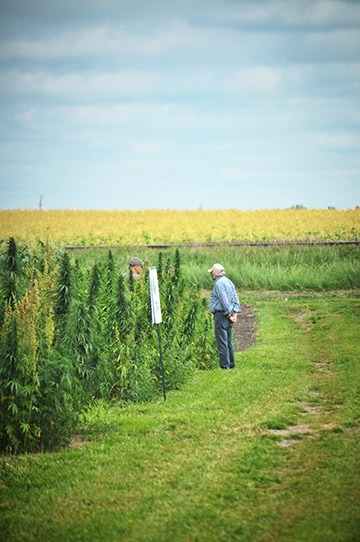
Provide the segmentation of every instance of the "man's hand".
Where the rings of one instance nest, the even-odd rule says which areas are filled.
[[[229,319],[232,324],[236,324],[237,322],[237,313],[234,313],[233,315],[229,317]]]

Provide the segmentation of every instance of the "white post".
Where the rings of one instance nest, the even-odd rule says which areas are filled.
[[[161,311],[160,298],[158,284],[158,280],[156,267],[150,267],[149,270],[150,293],[151,297],[152,321],[153,324],[158,324],[162,322],[162,316]]]
[[[159,325],[162,321],[160,298],[159,292],[158,283],[157,271],[155,267],[149,267],[149,275],[150,293],[151,299],[152,321],[153,324],[156,324],[156,328],[158,337],[159,351],[160,361],[160,365],[162,377],[162,385],[163,389],[164,401],[166,401],[166,392],[164,370],[162,357],[162,353],[160,331]]]

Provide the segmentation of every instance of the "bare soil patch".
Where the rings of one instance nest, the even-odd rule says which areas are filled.
[[[237,324],[234,325],[234,343],[235,351],[237,352],[246,350],[256,343],[256,329],[257,319],[253,312],[253,308],[247,304],[242,304],[241,307],[242,312],[239,314]]]

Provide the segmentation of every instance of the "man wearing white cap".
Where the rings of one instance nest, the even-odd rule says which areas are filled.
[[[216,343],[219,354],[219,361],[221,369],[231,369],[235,367],[234,350],[232,340],[232,325],[237,322],[237,316],[241,311],[238,296],[234,285],[231,280],[225,276],[225,269],[221,264],[217,263],[212,266],[213,267],[207,271],[211,274],[215,284],[211,295],[209,307],[210,311],[214,316],[214,330]]]

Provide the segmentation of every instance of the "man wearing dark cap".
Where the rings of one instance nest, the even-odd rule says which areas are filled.
[[[144,265],[143,261],[140,258],[136,257],[132,257],[129,262],[129,273],[132,273],[133,279],[136,281],[140,279],[141,273],[143,269]]]
[[[219,354],[219,361],[221,369],[231,369],[235,367],[234,350],[232,340],[232,325],[237,322],[237,316],[241,311],[238,296],[234,285],[231,280],[225,276],[225,269],[221,264],[217,263],[212,266],[208,271],[211,275],[215,283],[211,296],[209,305],[210,311],[214,316],[214,330],[216,343]]]

